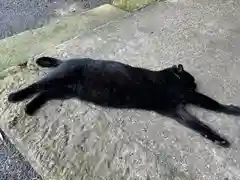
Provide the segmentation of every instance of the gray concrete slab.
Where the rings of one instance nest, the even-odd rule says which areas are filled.
[[[32,163],[36,170],[47,179],[169,179],[220,180],[224,179],[235,180],[240,179],[240,142],[240,120],[236,117],[213,113],[199,108],[189,107],[192,113],[224,135],[232,142],[232,147],[228,149],[220,148],[188,129],[178,124],[173,120],[151,112],[130,110],[116,110],[103,108],[75,100],[63,101],[51,101],[34,117],[28,117],[23,113],[24,103],[16,104],[9,104],[6,100],[8,93],[26,85],[41,77],[46,72],[35,67],[34,62],[29,62],[28,68],[18,68],[18,73],[5,78],[1,88],[0,107],[0,126]],[[240,104],[239,86],[240,56],[239,45],[240,35],[240,8],[236,1],[216,1],[212,2],[196,0],[193,4],[177,3],[166,3],[160,2],[146,8],[123,20],[114,22],[99,28],[83,37],[76,38],[48,51],[44,54],[61,58],[78,57],[88,57],[100,59],[109,59],[123,62],[133,65],[153,69],[161,69],[177,63],[182,63],[196,78],[199,85],[199,90],[224,103]]]

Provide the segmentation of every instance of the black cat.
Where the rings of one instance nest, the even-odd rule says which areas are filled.
[[[190,128],[199,133],[203,136],[219,144],[224,147],[229,147],[230,143],[216,132],[193,116],[185,109],[185,105],[188,103],[200,106],[200,107],[219,112],[240,116],[240,107],[232,105],[227,105],[221,104],[210,98],[196,91],[197,86],[194,78],[190,73],[186,72],[181,64],[170,67],[159,71],[153,71],[146,69],[135,67],[118,62],[113,61],[95,60],[87,58],[83,59],[72,59],[64,61],[50,57],[41,57],[35,61],[40,67],[55,67],[55,69],[44,78],[21,90],[10,94],[8,98],[9,102],[18,102],[31,97],[37,93],[36,97],[27,104],[25,110],[28,115],[33,115],[43,104],[52,99],[61,99],[78,98],[82,100],[94,103],[101,106],[116,108],[128,108],[150,110],[155,111],[163,115],[173,118],[183,125]]]

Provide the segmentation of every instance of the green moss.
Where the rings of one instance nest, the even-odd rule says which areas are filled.
[[[114,0],[113,2],[113,6],[114,5],[126,11],[134,11],[143,7],[153,2],[158,1],[156,0]]]

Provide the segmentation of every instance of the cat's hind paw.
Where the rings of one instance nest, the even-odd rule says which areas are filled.
[[[8,101],[12,103],[14,103],[19,101],[19,99],[16,93],[10,93],[8,96]]]

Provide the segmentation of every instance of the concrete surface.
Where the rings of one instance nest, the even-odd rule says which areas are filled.
[[[142,111],[107,109],[75,100],[61,101],[51,101],[34,117],[27,117],[23,111],[25,102],[18,104],[9,104],[6,99],[9,92],[16,90],[33,82],[45,74],[47,70],[39,70],[31,61],[26,68],[18,67],[18,72],[11,76],[6,77],[1,84],[0,111],[0,126],[28,159],[36,170],[46,179],[95,179],[122,179],[205,180],[240,180],[240,174],[240,123],[237,117],[214,113],[199,108],[189,107],[192,113],[227,137],[232,143],[232,147],[228,149],[220,148],[192,131],[180,125],[173,120],[151,112]],[[197,79],[200,91],[224,103],[231,103],[240,105],[239,85],[240,57],[240,8],[236,1],[221,1],[196,0],[192,3],[157,3],[146,8],[125,19],[110,23],[83,36],[74,39],[46,52],[45,54],[63,58],[74,57],[86,57],[115,60],[151,69],[161,69],[177,63],[182,63]]]
[[[83,14],[77,14],[69,16],[65,16],[60,19],[51,23],[44,27],[33,30],[26,31],[11,37],[6,38],[0,41],[0,53],[1,57],[0,66],[0,78],[1,78],[9,74],[7,72],[3,71],[9,67],[25,62],[29,59],[38,54],[44,52],[44,51],[57,45],[78,35],[84,34],[86,32],[90,30],[98,27],[106,23],[125,16],[127,12],[113,6],[106,4],[88,11]]]
[[[48,24],[51,20],[73,12],[79,13],[96,7],[105,3],[110,3],[112,0],[75,0],[34,0],[0,0],[0,39],[31,29],[42,27],[44,25]]]

